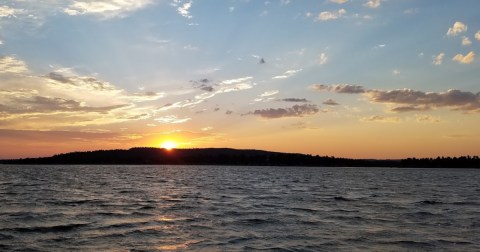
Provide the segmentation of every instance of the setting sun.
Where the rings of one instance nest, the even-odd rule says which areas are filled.
[[[160,147],[168,150],[171,150],[177,147],[178,145],[175,141],[169,140],[167,140],[165,141],[160,144]]]

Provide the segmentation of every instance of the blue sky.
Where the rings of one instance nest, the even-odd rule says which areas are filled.
[[[258,1],[110,0],[94,1],[80,0],[0,1],[0,78],[3,101],[0,105],[0,140],[6,143],[18,133],[41,134],[63,132],[70,137],[71,145],[53,141],[39,142],[35,146],[55,146],[45,153],[81,149],[158,144],[171,138],[181,147],[219,147],[253,148],[354,157],[389,157],[478,154],[480,139],[476,130],[480,108],[478,52],[480,45],[479,1],[348,0],[300,1]],[[5,156],[31,155],[32,151],[20,153],[13,144]],[[381,140],[372,140],[376,134],[394,144],[386,147]],[[17,142],[24,145],[29,139],[18,136]],[[357,147],[363,141],[368,141],[368,147]],[[425,144],[411,148],[419,139]],[[438,144],[456,146],[451,148],[439,148]]]

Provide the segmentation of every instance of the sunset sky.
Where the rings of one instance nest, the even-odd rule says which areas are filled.
[[[480,52],[480,0],[322,0],[318,1],[274,0],[189,0],[0,0],[0,158],[34,157],[79,150],[113,149],[140,146],[158,147],[164,142],[174,143],[180,148],[224,147],[302,153],[355,158],[390,158],[480,155]]]

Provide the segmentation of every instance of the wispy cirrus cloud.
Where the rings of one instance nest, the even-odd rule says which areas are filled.
[[[284,73],[282,75],[278,75],[271,78],[273,79],[285,79],[293,76],[299,72],[300,72],[304,69],[291,69],[293,70],[288,70]]]
[[[105,18],[121,17],[125,16],[129,13],[143,8],[152,3],[152,0],[98,0],[94,1],[85,0],[75,1],[63,10],[65,13],[72,16],[81,15],[96,15]]]
[[[349,1],[347,0],[329,0],[330,2],[338,4],[343,4]]]
[[[169,124],[178,124],[186,122],[192,119],[187,117],[185,118],[178,118],[177,116],[173,115],[168,115],[166,116],[155,118],[155,121],[162,123]]]
[[[271,101],[275,99],[275,98],[271,96],[273,96],[279,93],[279,91],[277,90],[268,90],[270,91],[266,91],[258,96],[254,101],[255,102],[264,102]]]
[[[279,93],[279,90],[269,90],[271,91],[266,91],[258,96],[262,97],[267,97],[275,95]]]
[[[233,92],[240,91],[252,88],[256,84],[252,82],[253,78],[254,77],[249,76],[245,77],[224,80],[218,83],[213,84],[209,84],[211,81],[207,79],[200,80],[200,84],[198,87],[202,90],[207,92],[195,95],[195,97],[172,103],[169,103],[160,108],[159,111],[164,111],[176,108],[192,108],[199,104],[204,102],[209,99],[215,96],[220,94]]]

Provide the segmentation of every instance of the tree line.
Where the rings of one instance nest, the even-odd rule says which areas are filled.
[[[0,163],[13,164],[90,164],[151,165],[158,164],[181,165],[233,165],[256,166],[303,166],[336,167],[415,167],[420,168],[424,167],[445,168],[480,168],[480,158],[476,156],[424,158],[411,158],[395,160],[355,159],[341,158],[325,156],[290,153],[273,152],[258,150],[241,150],[225,148],[181,149],[166,150],[161,148],[139,147],[126,150],[117,149],[115,150],[103,150],[79,152],[73,152],[55,155],[50,157],[1,160]]]

